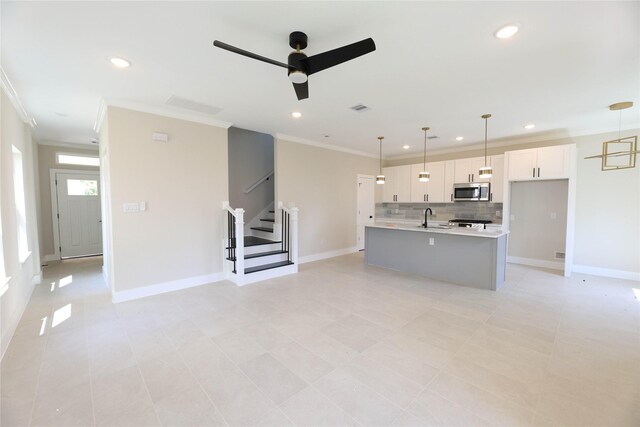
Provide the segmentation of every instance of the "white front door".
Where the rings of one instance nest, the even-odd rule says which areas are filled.
[[[58,214],[59,237],[61,258],[86,256],[102,254],[102,229],[101,218],[99,174],[95,172],[85,173],[55,173]]]
[[[359,175],[357,182],[358,187],[357,196],[357,246],[358,250],[363,250],[365,247],[365,226],[374,223],[375,207],[375,185],[373,176],[369,176]]]

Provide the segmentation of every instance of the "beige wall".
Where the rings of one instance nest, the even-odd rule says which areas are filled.
[[[299,256],[303,257],[355,247],[356,237],[357,174],[376,175],[378,171],[378,163],[377,159],[345,153],[283,140],[276,140],[276,197],[278,201],[293,202],[299,209]]]
[[[0,179],[0,206],[2,247],[5,275],[11,278],[5,291],[0,297],[0,354],[4,354],[36,283],[40,280],[40,264],[37,219],[37,209],[36,196],[38,192],[37,175],[37,150],[31,136],[30,127],[22,121],[4,91],[0,91]],[[27,237],[30,254],[22,264],[19,260],[17,240],[17,221],[14,191],[12,144],[22,152],[25,194]],[[4,288],[6,282],[4,277],[0,277],[0,289]]]
[[[222,202],[228,198],[227,150],[227,129],[118,108],[109,107],[107,112],[109,171],[110,201],[108,206],[111,226],[112,291],[118,292],[210,275],[222,271]],[[147,210],[139,213],[123,213],[123,203],[141,201],[147,202]],[[151,137],[154,131],[166,132],[170,137],[167,143],[154,142]]]
[[[53,232],[50,175],[50,169],[88,170],[97,171],[98,167],[85,166],[65,165],[56,163],[56,153],[67,153],[94,156],[98,155],[97,149],[80,149],[43,145],[38,145],[38,162],[40,195],[39,202],[41,207],[40,212],[40,220],[41,224],[40,233],[40,253],[42,257],[54,254],[54,241]]]
[[[585,157],[602,153],[602,142],[618,138],[617,132],[609,134],[592,136],[580,138],[577,147],[577,173],[574,265],[634,273],[640,281],[640,156],[635,168],[609,171],[601,171],[600,159],[583,159]],[[640,128],[630,132],[623,132],[621,136],[640,135]]]

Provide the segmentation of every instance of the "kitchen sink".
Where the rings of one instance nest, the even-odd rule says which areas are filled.
[[[447,230],[452,228],[448,226],[438,225],[428,225],[427,229],[443,229]],[[419,228],[425,228],[424,226],[420,225],[416,227]]]

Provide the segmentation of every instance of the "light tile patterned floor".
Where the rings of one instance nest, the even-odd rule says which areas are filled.
[[[238,288],[226,281],[113,306],[100,274],[100,259],[69,261],[44,268],[45,281],[37,287],[1,365],[2,426],[25,425],[145,425],[315,426],[368,425],[537,426],[557,425],[640,426],[640,301],[633,296],[638,283],[580,275],[567,279],[554,272],[509,265],[504,289],[498,292],[480,291],[366,266],[360,253],[303,265],[299,274]]]

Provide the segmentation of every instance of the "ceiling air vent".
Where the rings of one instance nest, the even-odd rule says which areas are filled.
[[[430,140],[434,139],[438,139],[439,137],[435,135],[431,135],[433,136],[429,136],[426,138]]]
[[[173,95],[165,103],[169,105],[210,115],[214,115],[218,113],[223,110],[221,108],[201,103]]]
[[[364,112],[370,110],[371,108],[361,104],[358,104],[349,108],[357,112]]]

